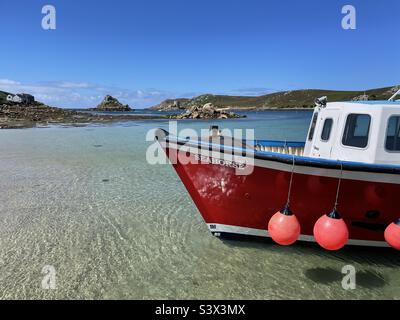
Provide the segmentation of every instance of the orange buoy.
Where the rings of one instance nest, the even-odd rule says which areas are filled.
[[[301,228],[298,220],[294,214],[291,211],[287,205],[285,208],[279,211],[272,216],[268,224],[268,231],[272,239],[277,243],[281,245],[290,245],[297,241],[299,237]]]
[[[387,243],[392,247],[398,250],[400,250],[400,219],[397,219],[396,221],[392,223],[386,228],[384,233],[384,237]]]
[[[348,241],[349,234],[347,226],[344,221],[340,216],[335,208],[332,212],[319,218],[315,224],[313,232],[314,233],[314,237],[318,244],[325,249],[333,251],[341,249]]]

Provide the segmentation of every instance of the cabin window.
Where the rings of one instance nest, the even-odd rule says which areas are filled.
[[[329,118],[327,119],[325,119],[324,124],[321,135],[321,140],[324,141],[328,141],[330,138],[330,136],[333,124],[333,119]]]
[[[346,146],[358,147],[359,148],[364,148],[368,145],[368,141],[370,126],[371,119],[370,115],[366,114],[350,114],[347,118],[344,132],[342,140],[342,144]]]
[[[388,151],[400,151],[400,116],[393,116],[389,119],[386,138],[386,142],[385,146]]]
[[[318,118],[318,112],[317,112],[315,113],[314,113],[312,121],[310,128],[309,135],[308,134],[308,139],[310,142],[313,138],[316,126],[316,125]]]

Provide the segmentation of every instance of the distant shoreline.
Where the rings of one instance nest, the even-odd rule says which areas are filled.
[[[219,110],[234,111],[234,112],[253,111],[313,111],[314,107],[299,108],[291,107],[287,107],[277,108],[273,107],[269,108],[249,107],[243,108],[228,107],[225,107],[223,108],[219,108]],[[174,109],[162,110],[149,108],[145,108],[143,109],[135,109],[135,111],[142,110],[144,110],[156,112],[184,112],[188,109]],[[79,109],[80,111],[85,109]]]
[[[296,111],[313,109],[315,105],[315,99],[324,96],[328,97],[328,102],[349,101],[380,100],[387,100],[396,92],[400,89],[399,85],[394,86],[364,90],[349,91],[318,89],[308,89],[281,91],[258,96],[238,96],[214,94],[204,94],[190,98],[177,98],[167,99],[158,104],[148,108],[154,110],[173,110],[180,109],[184,110],[196,105],[202,106],[207,103],[211,103],[220,108],[229,108],[232,110],[248,110],[252,109],[261,110],[292,110]]]
[[[158,116],[135,115],[131,114],[121,115],[117,115],[103,111],[101,112],[106,114],[98,115],[94,114],[93,111],[84,112],[74,110],[51,107],[37,103],[30,105],[20,105],[0,104],[0,129],[10,129],[41,128],[54,125],[65,126],[87,126],[93,124],[102,124],[106,123],[142,120],[154,120],[159,119],[164,120],[168,118],[162,115]]]
[[[169,119],[173,118],[166,112],[185,112],[195,107],[210,105],[216,106],[218,110],[240,113],[249,112],[311,112],[314,108],[315,97],[327,96],[329,102],[340,101],[386,100],[398,90],[400,86],[394,86],[360,91],[345,91],[310,89],[277,92],[261,96],[233,96],[206,94],[191,98],[168,99],[155,106],[142,109],[147,111],[158,112],[158,114],[146,115],[138,115],[126,109],[130,106],[121,103],[114,97],[107,95],[96,108],[78,108],[80,109],[50,107],[38,102],[26,102],[29,104],[10,104],[8,98],[9,93],[0,91],[0,129],[27,128],[55,125],[81,126],[99,123],[119,122],[124,121]],[[193,115],[194,120],[203,116],[197,113]],[[212,115],[206,115],[205,120],[214,119]],[[225,118],[230,118],[228,114]]]

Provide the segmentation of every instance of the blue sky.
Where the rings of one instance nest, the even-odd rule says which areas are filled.
[[[112,94],[135,107],[148,107],[168,97],[194,96],[202,93],[256,95],[274,91],[307,88],[348,89],[364,89],[400,84],[400,44],[398,40],[400,27],[400,1],[396,0],[239,0],[148,0],[138,1],[50,0],[44,1],[28,0],[1,0],[0,5],[1,18],[0,23],[0,90],[16,92],[27,91],[46,103],[64,107],[87,107],[96,105],[105,94]],[[56,30],[44,31],[41,26],[42,7],[47,4],[55,5],[57,24]],[[342,30],[342,6],[352,4],[357,9],[357,30]]]

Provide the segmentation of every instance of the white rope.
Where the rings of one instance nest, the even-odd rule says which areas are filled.
[[[335,203],[334,208],[335,212],[337,208],[337,207],[339,204],[338,202],[340,189],[341,185],[341,182],[343,174],[343,164],[344,163],[340,162],[341,169],[338,183],[337,188]]]
[[[286,207],[289,207],[290,203],[291,193],[292,186],[294,173],[295,163],[295,156],[293,155],[292,169],[291,172],[289,187],[288,192]]]

